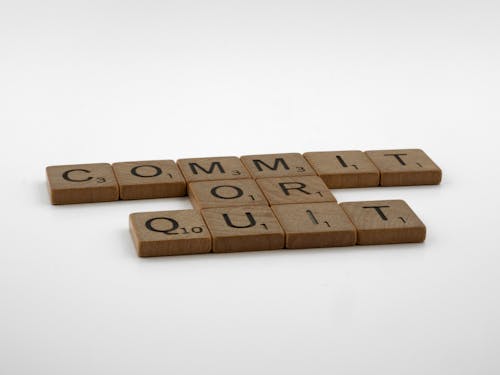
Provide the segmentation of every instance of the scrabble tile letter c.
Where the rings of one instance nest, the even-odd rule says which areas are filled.
[[[110,164],[104,163],[98,163],[96,164],[64,165],[60,166],[50,166],[46,168],[49,189],[51,197],[51,201],[53,205],[64,204],[100,202],[113,201],[118,200],[118,185],[114,174]]]

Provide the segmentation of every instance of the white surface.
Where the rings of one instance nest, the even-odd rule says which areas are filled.
[[[500,370],[500,282],[498,136],[500,121],[500,7],[497,1],[432,1],[392,1],[102,2],[0,2],[0,121],[2,129],[1,245],[0,260],[0,374],[218,374],[498,374]],[[406,199],[429,228],[425,244],[137,259],[126,226],[129,212],[191,207],[187,198],[52,207],[49,203],[44,174],[46,165],[277,152],[421,147],[444,169],[442,186],[336,190],[339,201],[396,198]]]

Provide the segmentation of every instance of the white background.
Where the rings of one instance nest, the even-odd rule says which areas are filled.
[[[499,176],[500,76],[500,6],[498,1],[90,1],[72,2],[0,1],[1,246],[0,255],[0,374],[31,374],[217,374],[498,374],[500,370]],[[49,203],[44,174],[47,165],[265,153],[422,147],[445,172],[441,186],[335,190],[338,201],[404,198],[427,225],[428,237],[424,244],[264,252],[143,259],[137,258],[127,229],[129,212],[190,208],[188,198],[117,202],[53,207]]]

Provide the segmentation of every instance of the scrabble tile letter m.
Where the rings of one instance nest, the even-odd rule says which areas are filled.
[[[231,179],[241,179],[250,177],[246,169],[241,162],[239,158],[235,157],[213,157],[209,158],[203,158],[181,159],[177,161],[178,166],[185,178],[187,183],[198,181],[207,181]]]

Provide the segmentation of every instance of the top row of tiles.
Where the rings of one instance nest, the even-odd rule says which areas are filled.
[[[112,190],[113,183],[119,186],[121,199],[140,199],[135,190],[149,184],[152,189],[161,189],[161,184],[169,183],[172,190],[174,182],[176,192],[166,196],[180,196],[185,194],[187,182],[236,179],[304,176],[319,175],[329,188],[342,188],[384,186],[423,185],[440,184],[442,171],[421,149],[405,149],[401,150],[349,151],[308,152],[303,154],[295,153],[252,155],[237,157],[218,157],[179,159],[176,164],[172,160],[113,163],[111,171],[107,170],[107,177],[97,177],[99,173],[104,176],[108,164],[97,164],[47,167],[48,180],[53,204],[75,203],[74,195],[89,193],[89,198],[76,199],[76,201],[98,201],[92,198],[96,192],[92,192],[92,185],[102,188],[109,184],[110,196],[115,194]],[[72,195],[61,201],[54,199],[57,191],[63,195]],[[148,197],[158,197],[166,195],[152,194]]]

